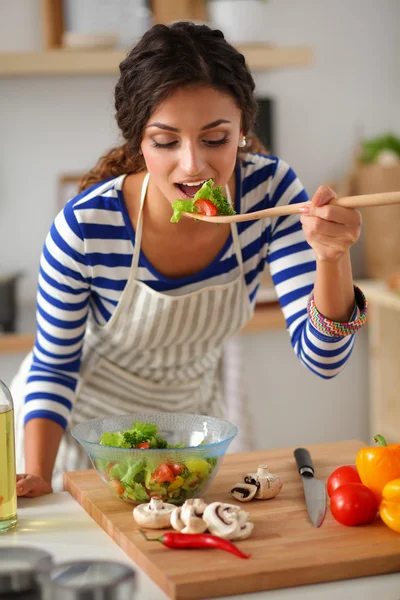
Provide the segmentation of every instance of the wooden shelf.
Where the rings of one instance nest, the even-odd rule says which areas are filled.
[[[29,352],[33,347],[35,336],[33,333],[11,333],[0,335],[0,354],[5,354],[20,353]]]
[[[259,333],[265,330],[278,329],[284,329],[286,325],[280,305],[276,301],[276,303],[257,305],[255,312],[252,318],[245,326],[242,330],[243,333]]]
[[[82,51],[60,50],[48,50],[50,51],[32,53],[28,52],[20,53],[0,53],[0,77],[29,76],[54,76],[77,75],[116,75],[118,71],[118,65],[126,56],[125,52],[113,50],[103,51]],[[238,48],[245,56],[249,66],[252,70],[280,69],[290,67],[306,66],[312,64],[313,58],[312,49],[308,47],[278,47],[258,45],[249,45]]]

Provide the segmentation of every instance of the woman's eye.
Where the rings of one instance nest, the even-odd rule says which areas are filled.
[[[226,137],[224,137],[220,139],[213,140],[207,139],[209,140],[203,140],[206,145],[215,147],[216,146],[220,146],[229,142],[229,139]]]
[[[158,142],[155,140],[153,140],[153,147],[158,148],[170,148],[174,147],[177,143],[177,141],[174,141],[166,143],[162,143]]]

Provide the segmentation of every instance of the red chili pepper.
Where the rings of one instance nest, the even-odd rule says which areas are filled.
[[[241,558],[250,558],[251,554],[245,554],[240,550],[230,541],[211,534],[184,534],[176,532],[168,532],[156,538],[148,538],[146,534],[143,530],[139,530],[146,540],[151,541],[157,541],[163,544],[164,546],[175,549],[208,548],[220,549],[231,553]]]

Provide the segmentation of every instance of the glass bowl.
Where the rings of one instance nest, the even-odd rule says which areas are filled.
[[[118,497],[133,504],[149,502],[152,497],[160,497],[166,502],[179,505],[189,498],[201,497],[213,481],[228,447],[239,431],[235,425],[220,419],[201,415],[168,413],[144,414],[132,414],[93,419],[75,426],[71,432],[74,438],[84,447],[101,478]],[[100,445],[100,437],[103,433],[130,430],[135,421],[154,424],[159,428],[157,434],[166,440],[169,445],[180,445],[173,448],[125,448]]]

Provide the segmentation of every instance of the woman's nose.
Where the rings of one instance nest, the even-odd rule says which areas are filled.
[[[195,176],[201,173],[204,165],[204,161],[201,150],[195,146],[190,144],[182,148],[181,165],[182,170],[190,176]]]

